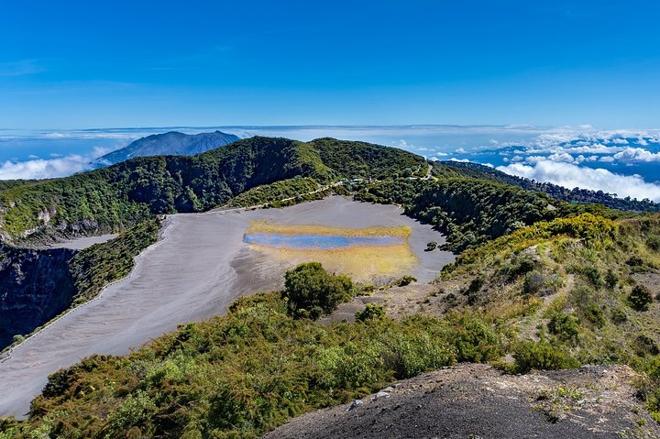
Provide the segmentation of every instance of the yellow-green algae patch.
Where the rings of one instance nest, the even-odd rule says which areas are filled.
[[[393,237],[399,239],[392,244],[364,245],[352,245],[334,248],[328,248],[273,246],[250,243],[251,248],[269,257],[293,266],[303,262],[315,261],[321,263],[329,271],[347,274],[359,281],[375,281],[389,279],[410,273],[418,262],[407,241],[412,230],[406,226],[388,227],[344,228],[314,225],[289,225],[261,222],[253,222],[245,234],[300,235],[336,236],[356,238],[365,237]]]
[[[346,236],[353,237],[362,236],[366,237],[373,236],[383,236],[407,238],[411,235],[411,229],[407,226],[377,226],[362,228],[346,228],[317,225],[294,225],[280,224],[263,221],[253,221],[248,228],[246,233],[264,233],[294,235],[304,234],[313,235],[323,235]]]

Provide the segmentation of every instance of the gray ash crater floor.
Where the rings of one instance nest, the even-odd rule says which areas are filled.
[[[413,273],[421,281],[432,280],[442,267],[453,260],[452,254],[438,251],[423,252],[427,242],[433,240],[443,243],[443,237],[427,225],[423,225],[403,215],[398,207],[354,202],[344,197],[330,197],[323,200],[306,203],[286,208],[238,212],[215,211],[201,214],[179,214],[168,217],[164,225],[161,239],[138,256],[135,268],[128,277],[105,288],[99,297],[71,311],[19,345],[0,364],[0,415],[25,416],[30,402],[42,390],[49,374],[61,368],[67,367],[92,354],[124,354],[156,337],[173,330],[181,323],[201,320],[223,313],[238,296],[255,292],[280,288],[286,264],[269,260],[249,250],[242,240],[245,230],[253,220],[269,220],[283,224],[311,224],[356,228],[363,227],[408,225],[413,230],[408,242],[420,261]]]

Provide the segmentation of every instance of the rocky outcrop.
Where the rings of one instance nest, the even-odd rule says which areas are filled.
[[[30,333],[37,327],[64,311],[71,303],[75,294],[75,288],[68,264],[76,251],[65,249],[37,250],[17,248],[0,244],[0,349],[10,344],[14,336]]]
[[[623,366],[586,366],[576,370],[538,372],[525,375],[506,375],[487,365],[466,364],[440,370],[399,382],[365,398],[344,405],[310,413],[297,418],[266,435],[265,438],[328,438],[564,438],[619,438],[623,437],[660,438],[660,427],[650,417],[636,398],[632,384],[637,376],[630,368]]]

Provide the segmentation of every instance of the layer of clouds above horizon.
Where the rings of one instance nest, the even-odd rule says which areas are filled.
[[[660,130],[597,130],[588,126],[553,128],[540,128],[524,126],[451,126],[428,125],[424,126],[368,126],[216,127],[193,128],[189,127],[54,131],[0,131],[0,179],[36,179],[60,177],[88,170],[92,160],[112,150],[121,148],[137,138],[154,133],[176,130],[192,134],[217,129],[244,137],[259,135],[288,137],[304,141],[327,136],[345,139],[366,141],[401,148],[435,160],[451,160],[470,161],[492,166],[503,172],[543,182],[551,182],[571,189],[575,187],[602,191],[624,197],[660,201],[660,183],[658,179],[660,164]]]

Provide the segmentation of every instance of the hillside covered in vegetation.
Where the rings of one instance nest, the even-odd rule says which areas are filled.
[[[311,179],[318,183],[325,183],[342,178],[382,178],[408,169],[410,173],[424,169],[424,159],[404,151],[358,142],[344,142],[331,139],[322,139],[307,143],[285,139],[255,137],[191,157],[162,156],[137,158],[103,169],[54,180],[6,183],[0,190],[0,229],[5,240],[13,241],[30,236],[61,234],[71,235],[122,229],[155,214],[204,211],[224,204],[234,197],[252,188],[299,177]]]
[[[444,167],[452,168],[465,175],[480,178],[487,178],[526,189],[545,193],[556,199],[571,202],[590,203],[601,204],[607,207],[622,210],[656,212],[660,211],[660,205],[649,200],[636,200],[629,197],[619,198],[614,194],[610,194],[599,191],[577,188],[566,188],[549,182],[539,182],[505,173],[487,166],[470,162],[443,161],[438,163]]]
[[[376,390],[396,379],[403,379],[458,362],[488,362],[509,373],[526,373],[534,369],[564,369],[586,364],[628,364],[638,371],[638,396],[650,414],[660,421],[660,373],[658,329],[660,304],[646,277],[658,275],[659,220],[657,216],[615,221],[585,213],[577,217],[537,223],[463,253],[454,265],[448,266],[423,312],[394,319],[382,312],[363,313],[355,323],[318,324],[301,307],[329,314],[338,303],[358,294],[370,294],[343,277],[334,279],[313,263],[289,272],[282,294],[264,294],[238,300],[227,316],[196,324],[188,324],[125,357],[96,356],[52,376],[43,393],[33,403],[30,418],[22,423],[6,419],[3,429],[18,438],[36,431],[64,437],[255,437],[285,422],[290,417],[321,407],[343,403]],[[557,416],[571,407],[548,405],[546,415]],[[631,413],[643,428],[647,415]],[[652,424],[643,431],[656,431]]]
[[[71,302],[89,300],[108,282],[130,272],[134,255],[157,238],[156,214],[203,211],[219,206],[234,207],[295,202],[322,195],[335,188],[363,201],[401,205],[407,214],[434,225],[448,237],[447,247],[459,255],[455,263],[446,267],[426,298],[407,301],[405,294],[397,302],[403,313],[372,303],[357,314],[354,323],[331,320],[337,306],[358,296],[389,294],[324,271],[319,264],[307,264],[287,273],[284,290],[238,300],[225,316],[185,325],[126,356],[95,356],[53,374],[25,420],[0,419],[0,438],[45,437],[258,437],[297,415],[373,393],[390,382],[461,362],[489,363],[505,374],[524,374],[536,369],[552,370],[578,367],[583,364],[626,364],[635,370],[636,396],[648,412],[629,414],[643,432],[657,431],[646,419],[660,420],[660,302],[660,219],[657,214],[638,214],[553,196],[535,187],[531,190],[476,168],[428,163],[421,157],[396,149],[324,138],[309,142],[256,137],[192,157],[142,157],[103,169],[62,179],[11,183],[0,190],[0,224],[5,241],[17,241],[125,229],[119,239],[62,258]],[[397,286],[415,288],[412,277],[405,277]],[[548,410],[548,419],[559,419],[554,406]]]

